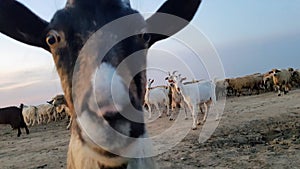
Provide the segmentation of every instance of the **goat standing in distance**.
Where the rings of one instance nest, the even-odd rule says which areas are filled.
[[[61,80],[61,84],[73,119],[68,154],[67,167],[71,169],[106,168],[134,168],[153,169],[155,165],[151,157],[141,154],[146,153],[145,146],[140,145],[141,138],[148,137],[143,120],[143,113],[136,113],[142,111],[146,82],[146,58],[147,50],[156,42],[173,35],[185,27],[194,16],[202,0],[168,0],[160,7],[156,13],[146,20],[135,10],[130,7],[129,1],[123,0],[68,0],[65,7],[57,11],[49,23],[40,18],[19,2],[12,0],[0,0],[0,32],[14,39],[27,44],[42,48],[52,53],[57,70]],[[133,36],[127,37],[113,46],[105,55],[103,59],[89,56],[88,50],[85,57],[80,57],[84,46],[91,35],[99,29],[115,20],[130,15],[135,16],[127,21],[128,27],[111,29],[101,32],[112,36],[100,39],[102,43],[97,44],[102,48],[121,32],[116,31],[137,32]],[[130,112],[125,109],[130,105],[117,105],[112,101],[112,89],[117,89],[120,93],[119,98],[130,98],[130,103],[137,111]],[[116,70],[123,60],[137,51],[144,51],[138,53],[139,57],[134,59],[134,63],[126,65],[124,70],[120,71]],[[84,128],[78,119],[90,117],[89,126],[95,130]],[[132,121],[121,115],[120,110],[128,116],[133,116],[141,121]],[[119,81],[115,86],[111,86],[112,74]],[[94,93],[96,97],[97,107],[90,104]],[[128,152],[139,152],[132,156],[122,156]],[[177,19],[169,19],[172,15],[182,19],[182,23]],[[91,135],[96,136],[99,140],[91,140]],[[129,87],[123,82],[130,81]],[[144,70],[135,73],[135,69]],[[169,17],[162,18],[162,13]],[[80,72],[86,73],[79,77]],[[100,82],[95,84],[90,81]],[[95,141],[103,143],[99,145]]]
[[[211,106],[216,103],[215,88],[215,84],[211,81],[199,81],[198,83],[194,83],[183,85],[183,81],[187,79],[185,77],[181,77],[181,75],[177,75],[173,73],[172,75],[166,78],[170,84],[171,89],[173,90],[172,94],[176,93],[183,98],[182,101],[184,104],[184,108],[188,108],[192,114],[193,121],[192,126],[193,130],[197,128],[197,124],[200,125],[200,124],[205,122],[207,118],[208,112]],[[198,111],[197,107],[203,114],[204,112],[204,116],[202,120],[198,117]],[[219,118],[219,113],[216,118],[217,121]]]
[[[160,86],[152,87],[151,85],[153,84],[154,80],[155,79],[149,79],[148,82],[145,95],[145,101],[144,105],[147,105],[149,113],[149,120],[152,116],[152,111],[154,110],[150,107],[153,105],[154,105],[156,109],[159,113],[159,118],[163,117],[162,116],[162,111],[160,108],[161,105],[165,106],[167,111],[166,113],[168,117],[169,115],[169,98],[168,96],[169,92],[169,88],[166,86]]]
[[[21,134],[21,128],[25,128],[26,132],[26,134],[29,134],[29,131],[26,124],[24,120],[23,113],[22,115],[23,107],[25,105],[21,104],[20,107],[16,107],[16,106],[1,108],[0,111],[0,124],[10,124],[13,129],[18,129],[18,133],[17,136],[19,137]]]

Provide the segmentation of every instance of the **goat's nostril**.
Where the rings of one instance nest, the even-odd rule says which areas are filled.
[[[61,41],[61,37],[59,36],[57,36],[57,42],[59,43]]]
[[[103,118],[108,121],[111,122],[109,121],[114,121],[124,118],[119,112],[106,112],[104,113],[103,114]]]
[[[46,40],[49,46],[50,45],[54,45],[56,43],[56,39],[55,36],[51,35],[49,35]]]

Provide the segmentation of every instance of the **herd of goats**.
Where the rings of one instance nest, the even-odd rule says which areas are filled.
[[[186,81],[187,79],[179,74],[175,71],[164,79],[168,82],[168,86],[152,86],[154,79],[149,79],[147,85],[144,104],[149,113],[149,118],[152,118],[153,108],[155,108],[159,113],[159,117],[163,116],[162,113],[166,108],[166,113],[169,117],[170,121],[174,119],[174,113],[178,112],[178,108],[184,108],[185,114],[185,118],[187,118],[187,111],[191,112],[193,120],[192,129],[196,129],[196,124],[200,124],[206,121],[208,111],[213,104],[222,97],[249,95],[269,92],[278,92],[278,96],[288,93],[292,88],[300,88],[300,69],[287,68],[289,69],[274,69],[263,74],[259,73],[254,74],[241,77],[218,80],[217,79],[211,80],[198,80]],[[197,112],[202,112],[204,115],[201,120]],[[217,113],[216,121],[219,118]],[[171,114],[169,110],[169,109],[171,109]]]
[[[144,108],[149,114],[148,119],[152,118],[153,111],[159,113],[158,117],[161,117],[163,112],[165,111],[170,120],[174,120],[174,115],[179,112],[179,108],[183,108],[185,112],[185,117],[187,120],[187,112],[191,112],[193,120],[192,129],[196,129],[196,126],[205,122],[210,107],[219,99],[226,96],[252,95],[254,91],[257,95],[262,92],[278,91],[278,96],[285,94],[293,88],[300,88],[300,69],[287,68],[289,69],[275,69],[263,74],[258,73],[237,78],[218,80],[199,80],[185,81],[188,79],[175,71],[165,78],[169,85],[153,86],[154,79],[149,79],[147,85],[144,100]],[[0,110],[0,124],[10,124],[14,129],[18,129],[18,137],[21,133],[20,128],[25,128],[27,133],[29,133],[27,126],[33,126],[36,124],[46,124],[52,121],[62,120],[67,117],[68,121],[67,129],[69,129],[71,124],[71,119],[69,110],[64,95],[57,95],[46,103],[37,106],[25,105],[2,108]],[[199,118],[198,111],[199,109],[204,115],[202,119]]]
[[[66,102],[64,95],[57,95],[49,101],[46,102],[48,103],[37,105],[39,106],[27,105],[21,104],[19,107],[15,106],[6,107],[4,108],[0,108],[0,124],[9,124],[11,125],[13,129],[18,129],[18,138],[21,134],[21,132],[20,128],[25,128],[27,134],[29,134],[29,130],[28,130],[27,126],[33,126],[36,124],[40,125],[41,124],[47,124],[51,122],[51,121],[64,120],[67,116],[69,121],[68,124],[67,129],[69,129],[71,124],[71,121],[69,109]]]

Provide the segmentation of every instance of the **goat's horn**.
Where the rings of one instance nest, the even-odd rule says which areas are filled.
[[[172,75],[175,75],[176,72],[179,72],[177,71],[173,71]]]

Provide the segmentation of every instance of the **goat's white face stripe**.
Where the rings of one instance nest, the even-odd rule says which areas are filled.
[[[92,79],[93,88],[96,99],[101,112],[121,112],[126,105],[130,104],[128,93],[128,91],[125,86],[121,77],[116,71],[116,70],[113,66],[108,63],[104,62],[97,69]],[[116,93],[117,95],[112,96],[113,93]],[[111,91],[114,90],[114,92]]]
[[[118,124],[115,124],[114,129],[105,120],[99,123],[99,120],[93,119],[95,118],[89,114],[92,113],[96,113],[100,117],[107,113],[120,113],[130,102],[129,98],[128,93],[121,77],[116,71],[116,69],[111,65],[109,63],[103,62],[96,70],[92,77],[92,82],[93,94],[89,97],[95,97],[98,104],[98,108],[92,107],[93,112],[89,112],[86,110],[77,119],[79,123],[83,130],[82,137],[87,141],[93,144],[101,145],[99,146],[107,148],[106,149],[115,153],[121,153],[115,151],[125,146],[125,147],[131,142],[127,139],[130,134],[131,129],[130,127],[130,123],[126,122],[118,121]],[[115,138],[119,141],[112,141],[111,138]],[[111,96],[117,92],[118,96]],[[95,100],[93,99],[87,99],[90,100]],[[111,91],[114,90],[114,92]]]

